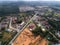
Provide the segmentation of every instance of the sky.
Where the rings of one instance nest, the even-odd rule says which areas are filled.
[[[60,1],[60,0],[0,0],[1,1]]]

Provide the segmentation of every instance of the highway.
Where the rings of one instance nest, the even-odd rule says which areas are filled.
[[[20,34],[27,26],[32,20],[34,18],[36,18],[34,17],[38,14],[36,13],[27,23],[16,35],[9,43],[8,45],[12,45],[13,42]],[[10,27],[11,25],[12,19],[10,22]]]

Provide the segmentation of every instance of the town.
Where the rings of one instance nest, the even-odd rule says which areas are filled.
[[[60,43],[60,10],[57,9],[57,8],[46,6],[29,6],[25,5],[27,6],[22,6],[18,7],[19,9],[19,13],[17,14],[9,14],[5,16],[0,16],[0,45],[59,45]]]

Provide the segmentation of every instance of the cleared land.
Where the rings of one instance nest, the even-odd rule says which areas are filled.
[[[47,40],[43,38],[39,35],[37,37],[35,36],[34,35],[28,28],[25,28],[23,32],[17,37],[13,43],[13,45],[47,45],[48,41]]]

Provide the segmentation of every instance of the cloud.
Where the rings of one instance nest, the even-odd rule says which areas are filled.
[[[19,0],[22,1],[60,1],[60,0]]]
[[[60,0],[0,0],[1,1],[60,1]]]
[[[17,0],[0,0],[1,1],[19,1]]]
[[[38,0],[22,0],[25,1],[40,1]]]

